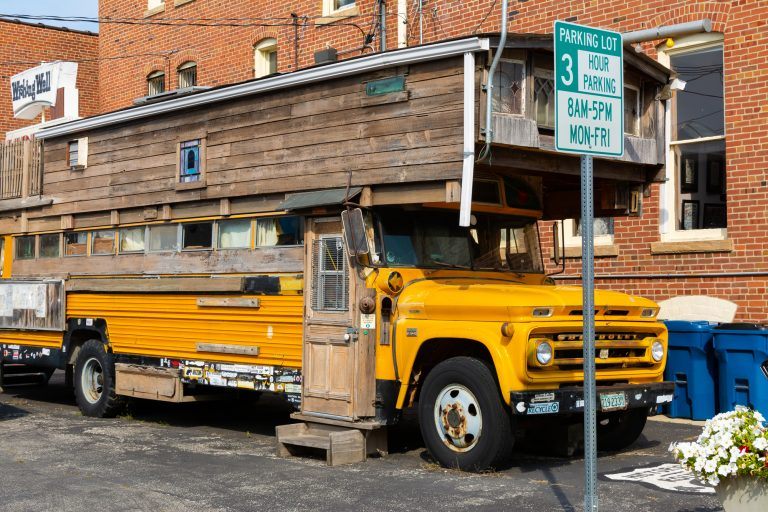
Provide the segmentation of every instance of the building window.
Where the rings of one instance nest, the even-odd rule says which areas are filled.
[[[493,103],[493,113],[512,114],[522,115],[524,112],[525,82],[525,66],[523,62],[506,59],[500,59],[498,69],[494,82]]]
[[[192,223],[182,224],[182,248],[185,250],[194,250],[211,249],[213,240],[213,222],[204,222],[202,223]]]
[[[119,253],[128,253],[143,252],[145,249],[145,240],[146,228],[143,226],[136,227],[124,228],[120,230],[119,245]]]
[[[47,234],[39,236],[39,258],[58,258],[60,255],[61,235],[57,233],[55,234]]]
[[[347,311],[349,307],[349,285],[347,260],[344,249],[344,245],[341,237],[323,237],[314,241],[312,254],[313,258],[313,267],[312,306],[315,311]]]
[[[91,255],[109,255],[115,253],[115,232],[111,230],[101,230],[92,232],[91,237]]]
[[[294,245],[299,245],[303,244],[303,227],[300,217],[290,216],[273,218],[257,219],[256,224],[256,246],[261,247]]]
[[[88,232],[74,232],[72,233],[66,233],[64,238],[65,242],[65,256],[83,256],[87,254]]]
[[[666,223],[662,216],[662,228],[666,239],[675,238],[688,239],[683,233],[699,230],[695,235],[696,239],[724,238],[727,225],[726,200],[726,163],[725,140],[723,55],[722,34],[703,34],[677,40],[673,48],[660,51],[660,60],[673,69],[685,86],[676,89],[671,100],[670,118],[670,151],[665,188],[664,207],[663,215],[670,219]]]
[[[624,128],[625,134],[636,136],[640,136],[640,114],[641,110],[640,105],[640,92],[638,88],[630,86],[624,86]]]
[[[86,167],[88,150],[88,138],[81,138],[74,140],[68,141],[67,146],[67,153],[66,157],[67,163],[70,169],[82,169]]]
[[[160,71],[156,71],[151,73],[147,77],[147,95],[152,96],[165,92],[165,76],[164,72]]]
[[[347,9],[355,7],[355,0],[323,0],[323,15],[326,16],[330,15],[337,11],[344,9]]]
[[[250,219],[238,219],[234,220],[220,221],[218,224],[218,247],[222,249],[247,248],[251,248],[252,232],[252,223]]]
[[[273,74],[277,72],[277,41],[273,38],[261,40],[254,48],[254,69],[255,77],[257,78]]]
[[[551,70],[537,69],[534,72],[533,88],[534,86],[534,107],[535,117],[537,124],[540,128],[554,129],[555,119],[555,95],[553,74]]]
[[[188,61],[178,67],[178,88],[187,88],[197,85],[197,67],[196,62]]]
[[[201,175],[201,165],[200,152],[201,142],[199,138],[195,140],[180,142],[179,179],[179,183],[186,183],[200,181]]]
[[[21,236],[15,238],[15,258],[19,260],[35,259],[35,236]]]
[[[165,225],[154,225],[149,227],[149,237],[150,241],[149,250],[152,252],[177,251],[179,247],[178,240],[178,224],[167,224]]]
[[[165,3],[165,0],[148,0],[147,3],[147,9],[148,11],[152,11],[161,7],[164,7]]]

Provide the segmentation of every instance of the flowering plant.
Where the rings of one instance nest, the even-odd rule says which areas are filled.
[[[715,486],[720,482],[720,478],[735,476],[745,476],[763,479],[768,483],[768,429],[765,425],[765,419],[759,412],[740,407],[733,411],[719,414],[706,422],[703,431],[695,442],[672,443],[669,448],[681,465],[695,474],[700,480]]]

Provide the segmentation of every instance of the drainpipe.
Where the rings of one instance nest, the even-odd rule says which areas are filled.
[[[420,33],[419,39],[420,43],[418,44],[423,44],[423,0],[419,0],[418,6],[419,18],[419,35]]]
[[[386,29],[386,0],[379,0],[380,20],[380,34],[381,52],[387,52]]]
[[[712,24],[710,19],[705,18],[697,21],[659,27],[625,33],[622,35],[624,45],[629,44],[683,36],[696,33],[711,32],[712,28]]]
[[[408,27],[407,4],[407,0],[398,0],[397,23],[397,30],[398,48],[402,48],[407,46],[407,31]]]
[[[298,19],[298,15],[292,12],[290,15],[293,19],[294,33],[294,67],[293,71],[298,71],[298,65],[299,59],[298,54],[299,48]]]
[[[494,76],[503,52],[506,42],[508,32],[507,28],[508,18],[508,0],[503,0],[502,4],[501,23],[501,35],[498,47],[493,59],[489,72],[486,88],[486,120],[484,133],[485,135],[485,145],[478,158],[478,163],[482,162],[488,158],[490,153],[493,136],[492,127],[492,110],[493,84]]]

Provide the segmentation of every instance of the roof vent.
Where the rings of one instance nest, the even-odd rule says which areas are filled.
[[[158,94],[146,96],[138,98],[133,101],[133,105],[143,105],[161,102],[189,95],[211,89],[210,87],[202,86],[192,86],[190,87],[182,88],[164,92]]]

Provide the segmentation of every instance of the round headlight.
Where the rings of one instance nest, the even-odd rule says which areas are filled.
[[[536,349],[536,358],[539,364],[546,365],[550,363],[552,359],[553,352],[552,345],[545,341],[540,343],[539,343]]]
[[[654,341],[651,348],[651,354],[654,361],[658,362],[662,360],[664,356],[664,347],[661,341]]]

